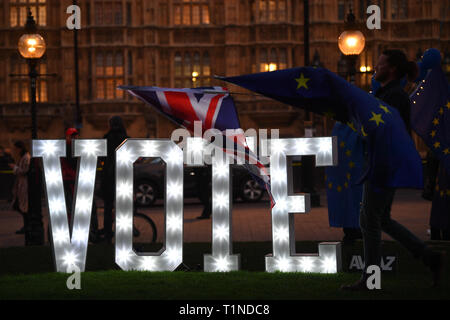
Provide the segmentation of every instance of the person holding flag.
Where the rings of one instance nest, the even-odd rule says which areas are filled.
[[[366,157],[367,167],[358,183],[364,182],[363,204],[361,209],[360,222],[363,231],[365,266],[376,265],[380,266],[381,258],[381,231],[383,230],[406,247],[415,257],[420,258],[433,271],[433,284],[438,284],[443,271],[443,258],[441,254],[434,251],[400,224],[391,219],[390,211],[396,188],[413,188],[422,189],[423,183],[421,159],[410,136],[407,123],[402,120],[402,116],[407,116],[409,102],[402,97],[390,96],[392,91],[397,90],[395,83],[379,90],[378,99],[351,84],[335,74],[323,68],[302,67],[233,77],[219,77],[219,79],[230,82],[284,103],[323,115],[327,115],[347,125],[364,139],[366,146]],[[390,81],[401,79],[407,72],[407,62],[397,65],[384,55],[378,70],[388,74],[383,84],[388,85]],[[365,268],[361,277],[356,283],[341,288],[347,290],[367,290],[366,281],[368,277]],[[396,108],[381,100],[382,98],[398,104]]]
[[[409,96],[412,102],[411,121],[412,127],[417,134],[422,138],[430,150],[427,158],[433,162],[428,165],[431,170],[427,171],[438,174],[429,178],[429,184],[434,186],[434,191],[430,197],[432,201],[432,205],[430,217],[431,240],[450,240],[450,87],[440,64],[440,52],[436,49],[428,49],[419,63],[421,67],[423,76],[419,80],[419,84],[414,92]]]

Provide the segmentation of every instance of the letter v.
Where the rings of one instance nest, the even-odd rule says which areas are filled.
[[[51,234],[56,271],[67,273],[70,266],[77,266],[80,271],[84,271],[85,267],[90,224],[95,182],[97,160],[98,156],[106,156],[106,140],[74,140],[74,157],[81,157],[78,169],[78,176],[75,191],[74,213],[72,215],[72,238],[70,235],[61,168],[60,157],[66,157],[66,145],[65,140],[33,140],[33,157],[42,157],[50,220]]]

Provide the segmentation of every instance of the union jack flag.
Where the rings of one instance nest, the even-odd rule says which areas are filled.
[[[226,129],[240,129],[238,116],[233,99],[226,88],[222,87],[182,88],[184,89],[137,86],[120,86],[119,89],[125,90],[139,99],[150,105],[158,112],[180,126],[194,133],[194,125],[195,121],[201,121],[202,125],[202,133],[209,129],[216,129],[222,132],[222,141],[220,141],[220,146],[224,152],[234,158],[237,163],[244,163],[243,165],[257,182],[266,190],[270,198],[272,207],[274,202],[270,189],[270,180],[267,169],[261,162],[255,153],[251,151],[247,144],[243,133],[238,133],[231,135],[226,134]]]

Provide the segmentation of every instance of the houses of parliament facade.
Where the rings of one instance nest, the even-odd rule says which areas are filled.
[[[119,114],[125,121],[129,136],[168,138],[175,127],[149,107],[127,93],[115,88],[119,85],[174,87],[191,87],[227,84],[213,78],[213,74],[231,76],[300,66],[304,66],[304,21],[303,0],[77,0],[81,10],[81,28],[78,32],[79,92],[82,125],[81,138],[101,138],[108,129],[108,118]],[[29,78],[10,74],[28,74],[27,62],[19,56],[17,47],[18,39],[24,32],[27,8],[31,9],[41,35],[46,39],[47,51],[39,65],[39,73],[57,75],[39,77],[37,88],[38,114],[38,138],[63,138],[65,128],[73,126],[76,116],[75,100],[74,35],[66,26],[66,8],[72,4],[72,0],[1,0],[0,5],[0,58],[2,62],[0,72],[0,145],[7,146],[19,139],[31,139]],[[357,60],[357,70],[373,70],[379,55],[385,48],[402,48],[411,60],[415,60],[425,49],[435,47],[448,56],[450,49],[450,0],[309,0],[309,30],[311,63],[338,72],[343,59],[337,45],[337,38],[344,29],[344,19],[351,8],[366,39],[366,47]],[[304,126],[313,126],[317,136],[330,134],[334,121],[321,116],[306,114],[301,110],[258,96],[237,93],[234,97],[242,128],[279,128],[281,137],[304,137]],[[372,3],[381,7],[381,30],[369,30],[366,26],[366,9]],[[356,84],[368,91],[372,74],[360,71],[356,76]],[[230,85],[231,92],[244,93],[240,88]]]

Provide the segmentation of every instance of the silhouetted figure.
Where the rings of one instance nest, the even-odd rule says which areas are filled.
[[[198,195],[204,207],[201,215],[196,218],[198,219],[210,219],[212,212],[212,202],[211,175],[212,169],[210,165],[205,166],[207,167],[198,167],[194,169],[196,177]]]
[[[13,172],[16,177],[13,187],[13,193],[12,207],[22,215],[24,223],[24,226],[15,233],[18,234],[24,234],[28,224],[28,174],[30,166],[31,157],[23,141],[18,141],[14,143],[14,151],[17,156],[20,160],[15,164],[9,164],[10,168],[13,169]]]
[[[428,248],[425,243],[403,226],[391,218],[391,209],[395,192],[395,188],[375,186],[366,179],[363,188],[363,197],[360,215],[360,224],[363,236],[364,248],[364,257],[365,267],[361,278],[356,283],[341,287],[345,290],[367,290],[366,282],[368,277],[366,270],[369,266],[374,265],[380,266],[381,260],[381,232],[383,231],[399,242],[411,252],[415,258],[419,258],[429,267],[433,274],[433,286],[439,285],[442,277],[444,253],[434,251]],[[398,110],[410,133],[410,99],[401,86],[400,80],[407,75],[409,79],[415,79],[417,72],[417,65],[413,62],[409,62],[403,52],[399,50],[386,50],[381,55],[375,68],[375,79],[382,84],[375,96]]]
[[[118,116],[113,116],[109,121],[109,126],[110,128],[108,132],[104,137],[107,141],[107,156],[104,163],[102,174],[102,179],[101,183],[104,202],[104,227],[103,232],[106,242],[111,243],[113,235],[112,227],[113,215],[113,208],[115,197],[115,170],[116,166],[115,159],[115,149],[128,137],[122,118]]]

